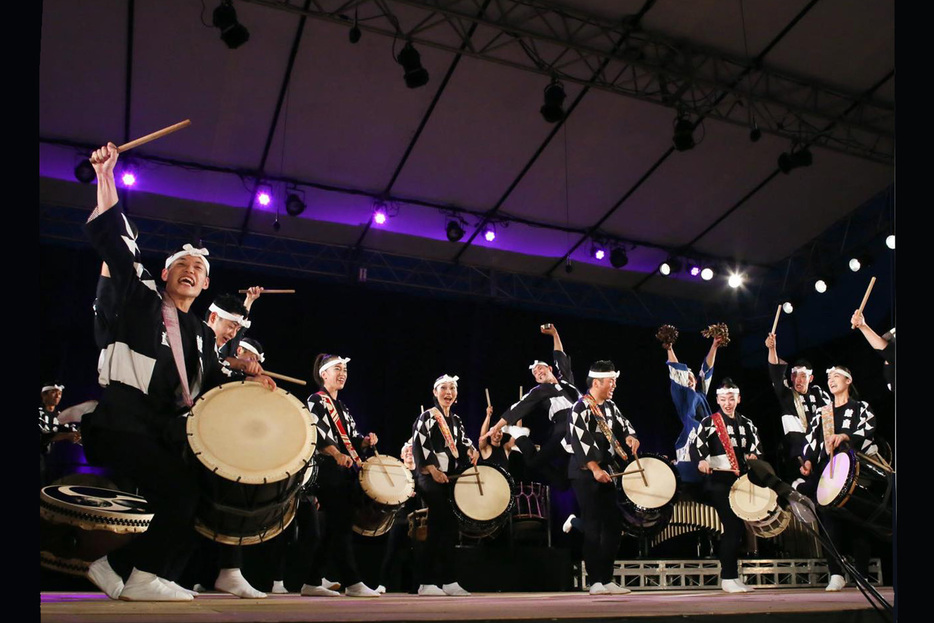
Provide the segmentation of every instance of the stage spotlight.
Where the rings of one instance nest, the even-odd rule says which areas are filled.
[[[793,313],[794,309],[792,302],[788,301],[787,301],[782,304],[782,308],[785,314],[789,314]]]
[[[896,235],[892,234],[888,236],[887,236],[885,240],[885,242],[886,246],[890,249],[895,250],[895,236]]]
[[[213,25],[221,30],[221,40],[231,49],[235,49],[249,40],[249,31],[241,24],[238,21],[236,12],[232,5],[232,0],[223,0],[213,13]]]
[[[807,147],[790,153],[784,152],[778,157],[778,166],[782,173],[788,174],[793,170],[797,168],[806,167],[811,165],[813,161],[813,155]]]
[[[566,94],[561,83],[554,77],[544,91],[544,103],[540,110],[541,116],[549,123],[556,123],[562,120],[566,114],[563,108],[563,103],[566,97]]]
[[[606,253],[605,249],[598,245],[592,245],[590,253],[594,259],[602,261],[606,257]]]
[[[671,268],[670,264],[666,261],[661,264],[659,268],[659,271],[662,275],[667,276],[671,274]]]
[[[80,183],[89,184],[95,179],[96,175],[92,165],[89,159],[82,159],[76,166],[74,170],[75,177]]]
[[[690,269],[690,275],[694,277],[698,276],[701,272],[701,268],[699,266],[693,265]]]
[[[822,294],[826,292],[828,288],[826,281],[819,279],[815,282],[814,287],[817,292]]]
[[[849,260],[848,265],[849,269],[854,272],[858,272],[862,266],[861,262],[860,262],[859,258],[854,257]]]
[[[136,184],[137,179],[135,173],[131,170],[127,170],[122,173],[121,180],[125,187],[131,187]]]
[[[493,242],[496,237],[495,228],[491,225],[486,228],[483,235],[484,239],[488,242]]]
[[[407,87],[411,89],[417,88],[423,86],[429,82],[429,75],[426,69],[422,66],[419,53],[413,46],[411,42],[407,42],[397,57],[397,62],[404,68],[404,79]]]
[[[457,242],[461,240],[465,234],[465,231],[459,221],[451,218],[446,225],[446,232],[448,240],[452,242]]]
[[[287,195],[285,206],[286,212],[291,216],[295,217],[303,213],[306,208],[306,205],[302,198],[299,194],[292,192]]]
[[[692,149],[695,145],[693,134],[694,128],[694,124],[686,118],[680,116],[676,119],[673,137],[673,142],[674,146],[677,151],[686,151]]]
[[[743,285],[744,279],[743,275],[736,273],[734,273],[729,276],[728,281],[728,285],[732,288],[736,289]]]
[[[377,208],[373,213],[372,219],[375,224],[380,226],[385,224],[387,220],[387,214],[385,210],[381,208]]]
[[[615,247],[610,254],[610,262],[613,267],[618,269],[627,265],[629,260],[626,250],[621,247]]]
[[[710,281],[713,277],[714,273],[712,269],[706,266],[701,272],[701,278],[706,281]]]
[[[272,202],[272,192],[270,188],[265,186],[261,186],[257,188],[256,195],[256,200],[261,206],[268,207]]]

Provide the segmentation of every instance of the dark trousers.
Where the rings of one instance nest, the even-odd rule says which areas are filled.
[[[829,538],[841,555],[846,551],[850,551],[855,556],[855,568],[863,577],[867,577],[871,552],[871,544],[865,529],[847,518],[846,511],[818,506],[818,515],[826,537]],[[829,572],[833,575],[844,575],[842,567],[835,557],[831,555],[828,548],[824,547]]]
[[[555,425],[552,430],[552,434],[538,450],[528,436],[516,438],[516,445],[521,451],[524,459],[525,473],[534,478],[538,477],[561,490],[565,490],[570,486],[567,474],[569,455],[561,443],[566,434],[566,425]],[[522,480],[527,476],[523,473]]]
[[[729,493],[732,485],[738,477],[729,472],[716,472],[707,477],[706,486],[706,494],[709,501],[715,508],[724,530],[719,542],[718,555],[721,566],[721,579],[738,579],[738,556],[745,532],[745,522],[736,516],[729,504]]]
[[[114,469],[117,473],[134,481],[147,501],[153,517],[146,531],[108,555],[108,560],[113,569],[125,579],[134,568],[171,580],[177,580],[195,546],[197,539],[193,528],[196,510],[200,495],[196,475],[191,465],[184,460],[181,449],[172,449],[164,442],[151,436],[89,427],[84,433],[84,443],[89,454],[93,454],[96,462]]]
[[[311,568],[306,576],[306,584],[319,585],[327,561],[329,570],[333,568],[338,580],[345,588],[361,581],[361,576],[357,566],[353,544],[353,524],[354,498],[358,495],[355,472],[334,465],[326,472],[324,466],[319,473],[316,495],[321,507],[327,518],[320,548],[316,542],[306,544],[313,552]],[[302,526],[312,530],[313,523],[299,525],[299,540],[302,540]]]
[[[613,581],[613,570],[622,535],[622,517],[617,502],[617,491],[614,484],[597,483],[589,471],[580,473],[580,476],[571,480],[574,491],[580,507],[584,533],[583,556],[589,578],[592,583],[608,583]]]
[[[430,475],[418,473],[416,477],[417,490],[428,507],[427,537],[424,549],[424,558],[420,583],[441,585],[456,582],[456,573],[454,555],[459,533],[459,525],[450,502],[449,493],[454,484],[440,484],[434,481]]]

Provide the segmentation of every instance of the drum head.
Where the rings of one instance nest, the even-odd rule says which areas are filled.
[[[228,480],[250,484],[261,484],[283,480],[300,471],[311,461],[316,441],[316,428],[305,405],[281,388],[271,391],[254,382],[226,383],[211,390],[198,399],[187,422],[189,445],[202,464],[211,471]]]
[[[627,497],[635,504],[644,508],[659,508],[670,502],[674,497],[677,491],[677,479],[673,468],[663,461],[652,457],[640,457],[639,462],[645,472],[639,472],[639,465],[634,461],[630,462],[626,467],[621,478],[621,486]]]
[[[762,520],[767,518],[777,506],[777,495],[773,490],[752,484],[746,474],[734,481],[730,491],[729,499],[730,506],[736,516],[745,521],[753,522]]]
[[[816,498],[819,505],[824,506],[833,506],[842,493],[847,489],[847,485],[850,480],[850,472],[853,466],[849,452],[840,452],[834,455],[832,462],[828,462],[821,475],[818,485]],[[830,476],[831,463],[833,467],[833,477]]]
[[[482,495],[478,483],[478,479],[474,468],[470,468],[457,480],[453,490],[455,504],[465,516],[478,521],[487,521],[500,517],[508,508],[512,500],[511,486],[507,478],[495,468],[487,465],[478,465],[480,484],[482,484]]]
[[[405,467],[402,461],[391,456],[381,455],[372,457],[365,461],[359,474],[359,480],[362,488],[366,495],[378,503],[393,506],[405,503],[414,491],[414,480],[410,470]]]
[[[117,533],[140,533],[145,531],[148,527],[153,515],[149,510],[147,501],[142,497],[114,490],[86,486],[66,485],[44,487],[40,492],[40,517],[55,523],[69,524],[87,530],[104,530]]]

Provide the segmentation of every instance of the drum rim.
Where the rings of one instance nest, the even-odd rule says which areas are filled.
[[[212,398],[227,390],[248,386],[247,381],[232,381],[213,388],[200,396],[192,407],[186,421],[186,429],[189,448],[203,466],[216,475],[229,481],[254,485],[261,485],[288,479],[308,469],[313,460],[317,438],[317,430],[307,406],[290,393],[279,387],[271,392],[279,395],[295,407],[308,424],[306,435],[307,446],[287,464],[267,474],[256,474],[246,475],[237,473],[236,467],[208,452],[201,440],[197,426],[199,410]],[[271,391],[251,382],[249,388]]]
[[[199,534],[210,540],[227,545],[254,545],[269,541],[284,531],[293,521],[297,511],[298,501],[298,496],[292,496],[287,502],[288,506],[284,515],[285,521],[263,533],[254,533],[246,536],[238,537],[222,533],[207,526],[200,517],[196,517],[194,528]]]
[[[673,507],[679,498],[682,484],[680,474],[674,465],[669,462],[666,456],[660,453],[648,452],[639,455],[640,460],[644,458],[651,458],[659,461],[665,464],[675,474],[675,493],[669,502],[657,507],[646,507],[638,504],[629,498],[622,486],[622,481],[617,484],[618,498],[624,506],[637,512],[647,513],[654,512],[659,512],[668,507]],[[626,466],[634,462],[632,459]]]
[[[148,506],[148,502],[141,496],[120,491],[80,485],[48,485],[39,491],[40,518],[54,523],[71,525],[88,530],[104,530],[117,533],[129,533],[144,532],[148,527],[154,514],[150,512],[144,513],[132,514],[116,510],[82,506],[56,499],[46,492],[50,489],[57,489],[77,486],[116,493],[139,500]],[[77,524],[68,520],[77,520]]]
[[[823,479],[824,473],[829,467],[829,460],[824,466],[820,473],[815,494],[815,500],[820,508],[842,508],[850,498],[858,482],[861,464],[855,450],[851,448],[847,448],[841,452],[846,454],[850,463],[850,468],[842,487],[828,504],[821,504],[818,499],[820,488],[820,483]],[[835,456],[841,453],[835,453]]]
[[[493,464],[478,464],[478,467],[491,468],[501,473],[506,479],[510,489],[509,502],[503,512],[497,517],[486,520],[481,520],[465,515],[456,502],[454,494],[457,482],[450,487],[448,498],[455,516],[462,528],[464,525],[480,527],[488,525],[503,524],[507,521],[515,504],[516,487],[515,482],[511,475],[503,467]]]
[[[376,503],[386,506],[401,506],[409,499],[415,491],[415,487],[414,478],[411,471],[405,467],[404,462],[390,455],[381,455],[368,458],[363,464],[357,476],[359,484],[365,495]],[[406,493],[405,498],[396,502],[382,501],[376,499],[371,493],[369,488],[364,480],[364,473],[371,468],[376,468],[375,464],[366,465],[372,460],[377,458],[382,459],[388,458],[398,463],[399,466],[403,467],[403,477],[406,482]]]
[[[783,510],[780,506],[776,492],[769,488],[756,485],[749,480],[748,473],[739,476],[731,486],[728,498],[731,511],[740,519],[747,523],[751,524],[757,522],[768,521],[775,512],[775,509]],[[737,506],[734,506],[733,499],[734,492],[738,491],[737,485],[744,479],[758,489],[762,489],[768,492],[768,499],[774,502],[771,508],[765,511],[765,516],[759,519],[748,519],[742,516],[737,510]],[[741,493],[736,494],[741,496]]]

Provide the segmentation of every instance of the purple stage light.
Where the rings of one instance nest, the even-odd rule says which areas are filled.
[[[602,249],[597,249],[594,254],[595,259],[599,260],[603,260],[605,258],[606,252]]]
[[[132,187],[136,182],[136,177],[134,173],[130,171],[127,171],[123,173],[121,180],[124,186],[127,187]]]
[[[700,267],[698,266],[692,266],[690,270],[690,275],[695,277],[699,275],[701,271]]]
[[[496,236],[495,232],[491,229],[487,229],[484,233],[484,237],[487,242],[492,242],[494,241]]]
[[[386,223],[387,219],[386,212],[381,209],[376,211],[375,210],[373,217],[373,221],[378,225],[382,225]]]
[[[258,202],[263,206],[269,206],[271,202],[271,194],[267,191],[263,190],[258,192],[257,197]]]

